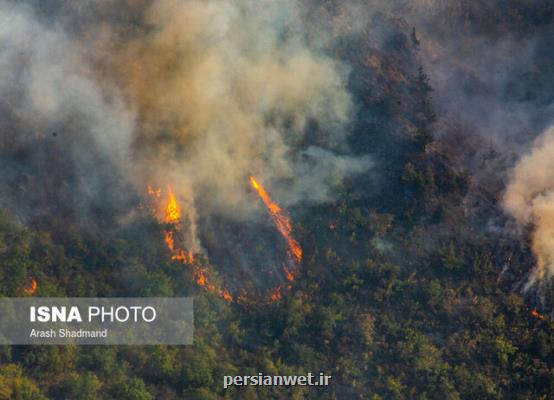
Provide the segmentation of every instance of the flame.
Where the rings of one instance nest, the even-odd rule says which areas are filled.
[[[266,191],[256,180],[253,176],[249,176],[249,181],[251,185],[255,190],[265,205],[274,223],[281,234],[286,241],[288,246],[288,250],[289,254],[296,263],[300,263],[302,259],[302,249],[299,244],[292,235],[292,226],[290,220],[283,212],[279,205],[275,202],[274,202]]]
[[[212,282],[209,271],[196,263],[193,251],[180,248],[176,245],[174,235],[181,222],[181,212],[180,207],[169,185],[168,188],[168,200],[164,207],[160,207],[161,189],[154,189],[151,185],[147,185],[147,194],[155,199],[158,206],[154,208],[154,214],[172,227],[163,231],[165,243],[171,255],[171,259],[191,268],[192,277],[196,284],[205,290],[215,294],[228,302],[234,301],[242,303],[247,301],[246,294],[242,293],[235,298],[228,290],[219,286]],[[302,259],[302,248],[292,235],[292,224],[279,205],[271,199],[269,195],[253,176],[250,176],[249,181],[265,205],[273,222],[287,244],[287,253],[291,261],[296,264],[300,263]],[[279,301],[282,297],[282,287],[279,285],[274,288],[269,297],[270,301]],[[283,270],[286,280],[290,283],[295,279],[296,271],[283,266]],[[290,289],[291,285],[287,283],[286,288]]]
[[[171,188],[168,186],[169,199],[165,209],[165,222],[169,224],[176,225],[179,223],[181,217],[180,208],[177,202],[175,197],[172,192]],[[170,252],[175,252],[175,245],[173,235],[173,231],[169,230],[164,230],[164,240]],[[155,191],[154,191],[148,193],[158,198],[161,192],[159,188]],[[149,186],[150,190],[152,188]]]
[[[203,269],[194,262],[195,260],[192,250],[179,248],[176,244],[174,234],[181,223],[181,210],[176,198],[169,184],[167,188],[168,194],[168,198],[167,202],[163,208],[160,206],[163,212],[154,212],[155,215],[163,215],[162,221],[172,227],[163,231],[165,244],[171,255],[171,259],[191,268],[193,280],[201,287],[206,290],[215,294],[229,302],[233,301],[233,296],[225,289],[219,287],[211,281],[210,277],[207,270]],[[149,184],[147,190],[148,195],[158,199],[161,197],[161,190],[152,188]]]
[[[165,222],[174,224],[178,223],[181,217],[180,208],[177,202],[175,197],[172,192],[170,187],[168,186],[169,201],[166,207],[165,214]]]
[[[174,251],[174,246],[173,233],[170,231],[164,231],[164,240],[166,244],[168,249],[172,252]]]
[[[296,271],[290,270],[285,266],[283,266],[283,270],[285,274],[285,279],[286,277],[287,281],[291,282],[294,280],[296,273]]]
[[[207,284],[207,279],[203,270],[198,270],[196,274],[197,275],[196,280],[197,284],[201,286],[206,286]]]
[[[233,297],[227,290],[223,290],[222,292],[222,296],[227,302],[231,302],[233,301]]]
[[[281,291],[281,287],[279,286],[277,286],[273,291],[271,295],[270,296],[270,300],[272,301],[276,301],[280,300],[282,296]]]
[[[188,250],[186,251],[182,249],[181,249],[179,250],[178,250],[177,254],[172,256],[172,260],[175,260],[183,263],[184,264],[193,264],[194,260],[194,256],[192,250]]]
[[[537,318],[542,319],[544,318],[544,315],[543,315],[538,312],[536,307],[534,308],[530,311],[531,315],[532,315]]]
[[[32,278],[29,286],[25,288],[24,287],[24,292],[28,295],[33,295],[36,291],[38,289],[38,285],[37,281],[33,278]]]
[[[161,188],[153,189],[151,185],[147,185],[147,194],[154,197],[159,198],[160,198],[161,194]]]
[[[302,249],[292,234],[292,225],[289,218],[286,216],[281,208],[269,195],[262,185],[252,176],[249,176],[249,183],[256,192],[263,202],[267,209],[273,222],[280,233],[287,243],[287,252],[294,266],[298,265],[302,260]],[[289,283],[285,286],[286,290],[291,290],[291,282],[293,282],[297,273],[296,269],[283,266],[283,271],[285,278]],[[281,299],[283,288],[279,285],[274,288],[269,297],[269,301],[273,302]]]
[[[193,269],[193,275],[195,278],[197,284],[201,287],[212,293],[214,293],[228,302],[233,302],[233,297],[230,292],[225,289],[219,287],[212,283],[210,280],[206,270],[204,270],[199,267],[195,266]]]

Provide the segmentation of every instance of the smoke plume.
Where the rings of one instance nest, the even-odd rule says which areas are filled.
[[[174,194],[182,212],[170,239],[191,254],[204,253],[220,272],[231,269],[240,284],[229,281],[229,287],[242,285],[245,277],[258,286],[283,279],[283,263],[287,264],[287,247],[271,222],[264,206],[249,184],[249,177],[254,175],[282,207],[330,201],[345,178],[365,171],[372,165],[368,155],[354,152],[348,144],[355,104],[347,88],[349,69],[332,53],[333,33],[325,26],[306,26],[304,5],[298,1],[163,0],[143,1],[67,2],[48,0],[39,7],[23,3],[0,4],[0,155],[6,166],[0,173],[0,205],[19,215],[23,221],[45,218],[73,222],[93,221],[93,231],[102,220],[104,229],[132,219],[140,203],[148,204],[147,186],[152,193]],[[195,279],[207,280],[200,273]]]
[[[353,105],[344,85],[346,69],[323,54],[310,49],[306,42],[295,3],[251,2],[212,1],[208,2],[159,0],[145,11],[145,29],[115,49],[118,56],[115,64],[116,78],[122,85],[140,117],[135,146],[137,156],[147,168],[141,174],[153,176],[158,182],[169,179],[177,185],[175,189],[181,196],[191,193],[202,199],[202,206],[207,210],[239,216],[250,213],[252,202],[245,201],[248,175],[254,174],[266,182],[272,182],[281,202],[287,204],[302,200],[326,200],[333,185],[350,171],[358,171],[367,167],[367,159],[337,161],[348,149],[345,144],[346,128]],[[316,139],[316,146],[308,148],[304,143],[308,130]]]
[[[504,208],[523,226],[532,224],[533,228],[532,239],[532,247],[537,262],[525,288],[530,287],[546,278],[552,277],[554,273],[554,127],[551,127],[536,141],[531,151],[520,160],[512,172],[512,178],[507,187],[504,199]]]
[[[353,157],[346,143],[353,104],[345,86],[348,69],[309,44],[297,2],[199,1],[156,0],[152,2],[130,2],[118,7],[128,9],[133,18],[125,18],[109,9],[118,9],[116,2],[84,9],[74,3],[58,4],[39,16],[29,7],[3,4],[0,9],[2,47],[0,55],[0,94],[11,101],[2,105],[6,130],[18,124],[17,135],[27,132],[31,136],[40,131],[43,135],[64,128],[71,136],[72,160],[94,173],[98,157],[107,157],[117,171],[134,183],[138,193],[144,192],[147,182],[163,187],[169,182],[182,202],[202,208],[204,214],[215,212],[238,218],[247,217],[258,205],[250,196],[247,179],[251,173],[272,186],[273,192],[284,206],[303,201],[323,201],[330,197],[334,188],[346,175],[369,168],[368,157]]]

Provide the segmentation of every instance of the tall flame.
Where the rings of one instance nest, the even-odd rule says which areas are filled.
[[[168,185],[168,190],[169,198],[168,203],[165,209],[165,222],[169,224],[177,225],[179,223],[181,216],[180,209],[175,197],[172,192],[170,187]],[[164,240],[168,248],[172,252],[174,252],[175,246],[173,235],[173,231],[169,230],[164,230]],[[159,198],[160,189],[148,193]]]
[[[286,241],[288,246],[288,250],[289,254],[296,263],[300,263],[302,259],[302,249],[299,244],[292,235],[292,226],[290,220],[283,212],[279,205],[273,201],[262,185],[258,183],[256,179],[250,175],[249,180],[250,184],[257,193],[265,205],[274,223],[281,234]]]
[[[172,191],[170,187],[168,187],[169,200],[165,212],[165,221],[168,223],[176,223],[180,221],[181,215],[180,208]]]

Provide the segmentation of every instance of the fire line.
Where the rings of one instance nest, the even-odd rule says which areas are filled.
[[[174,237],[181,222],[181,210],[176,198],[170,186],[167,186],[167,202],[163,208],[160,207],[161,189],[155,189],[148,185],[147,194],[156,201],[158,210],[163,209],[163,218],[159,218],[170,227],[163,230],[165,244],[171,255],[171,259],[191,268],[192,276],[197,285],[229,302],[235,301],[240,302],[245,301],[245,294],[235,297],[228,290],[213,283],[207,270],[196,263],[192,250],[179,248],[179,237]],[[284,289],[290,289],[297,272],[295,268],[302,260],[302,249],[292,234],[292,225],[289,218],[277,203],[273,201],[265,189],[254,177],[250,175],[249,182],[266,207],[272,221],[287,244],[287,254],[290,264],[283,266],[283,272],[288,284],[274,286],[269,293],[268,300],[272,302],[280,300]]]
[[[281,207],[275,202],[271,198],[264,188],[257,181],[253,176],[249,176],[249,181],[251,185],[257,193],[265,205],[275,225],[287,243],[288,247],[288,252],[295,262],[300,263],[302,259],[302,249],[299,244],[292,235],[292,226],[289,218],[283,214]]]

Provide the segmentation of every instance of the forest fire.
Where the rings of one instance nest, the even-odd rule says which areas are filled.
[[[292,235],[292,225],[289,218],[283,212],[280,206],[274,201],[271,198],[263,186],[251,175],[249,179],[250,186],[254,189],[265,205],[272,220],[280,233],[287,243],[287,253],[289,258],[296,267],[302,261],[302,248]],[[293,268],[289,268],[283,265],[283,271],[285,278],[289,283],[285,286],[288,291],[291,287],[290,282],[294,281],[297,271]],[[280,284],[270,293],[269,300],[272,302],[280,300],[282,296],[282,288]]]
[[[234,296],[226,289],[219,286],[212,281],[209,271],[196,263],[193,251],[189,249],[181,248],[182,239],[178,234],[182,218],[181,209],[170,186],[167,189],[168,196],[165,204],[160,204],[161,190],[148,185],[147,194],[157,203],[154,212],[169,227],[163,230],[165,244],[171,255],[171,259],[191,268],[192,276],[197,285],[229,302],[235,300]],[[253,176],[249,176],[249,183],[264,203],[275,226],[287,244],[287,255],[293,267],[302,261],[302,250],[299,244],[292,235],[292,224],[279,205],[273,201],[261,184]],[[295,278],[297,271],[292,267],[284,265],[283,272],[287,283],[286,288],[290,290],[290,284]],[[270,301],[278,301],[282,296],[282,286],[278,285],[272,289],[268,295]],[[241,300],[237,297],[237,301]]]
[[[28,295],[32,295],[36,292],[38,288],[38,284],[36,280],[33,278],[32,278],[29,286],[27,286],[24,290],[24,292]]]
[[[254,188],[266,207],[274,223],[281,234],[286,241],[288,246],[288,253],[296,263],[300,263],[302,259],[302,249],[299,244],[292,235],[292,226],[288,217],[284,215],[282,210],[278,204],[274,202],[263,187],[256,180],[252,175],[249,178],[250,185]]]
[[[163,210],[163,222],[171,226],[170,228],[163,231],[165,244],[171,255],[171,260],[179,262],[191,268],[194,281],[201,287],[210,292],[214,293],[229,302],[233,301],[233,296],[226,290],[219,287],[212,283],[206,270],[195,264],[193,250],[180,248],[176,245],[175,232],[178,232],[181,221],[181,210],[176,198],[170,186],[168,186],[168,196],[167,203],[162,207],[159,203],[158,207]],[[157,204],[161,196],[161,189],[153,189],[149,184],[147,190],[147,194],[156,200]]]

